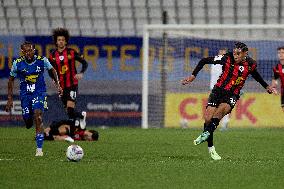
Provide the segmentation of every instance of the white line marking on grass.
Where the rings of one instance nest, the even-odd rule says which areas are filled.
[[[0,161],[14,161],[14,159],[0,159]]]

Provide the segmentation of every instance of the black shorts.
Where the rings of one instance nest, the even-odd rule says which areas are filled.
[[[61,98],[62,101],[65,108],[67,105],[67,101],[71,101],[76,102],[78,90],[78,86],[76,86],[72,87],[63,89],[63,94]]]
[[[217,107],[222,103],[226,103],[230,105],[232,109],[233,109],[237,101],[239,100],[240,96],[238,95],[236,95],[228,91],[226,91],[223,89],[217,88],[213,88],[213,89],[210,94],[209,97],[207,105],[207,107],[209,106],[213,107]]]

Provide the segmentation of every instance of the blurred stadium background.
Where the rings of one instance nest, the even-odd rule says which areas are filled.
[[[52,29],[59,27],[65,27],[69,30],[72,37],[69,44],[83,54],[89,64],[89,68],[79,86],[79,97],[77,107],[88,112],[88,124],[94,126],[141,126],[142,113],[142,50],[143,24],[163,24],[163,12],[166,11],[168,16],[167,23],[172,24],[268,24],[281,25],[284,21],[284,2],[280,0],[152,0],[0,0],[0,125],[22,125],[21,118],[20,102],[18,100],[18,87],[14,88],[15,98],[15,106],[11,115],[4,112],[3,109],[6,102],[7,82],[10,67],[13,59],[19,56],[19,46],[23,41],[27,40],[35,43],[38,54],[48,56],[50,50],[54,48],[51,36]],[[153,121],[151,127],[180,127],[180,121],[186,119],[190,127],[200,127],[202,123],[202,114],[209,87],[209,70],[208,66],[198,77],[198,81],[192,87],[182,88],[179,84],[179,80],[191,73],[192,69],[199,59],[205,56],[215,55],[219,47],[232,47],[233,42],[237,40],[246,41],[251,49],[251,55],[258,60],[260,72],[269,84],[272,80],[272,66],[277,63],[277,47],[284,44],[282,30],[275,30],[269,31],[267,27],[263,32],[247,32],[256,38],[251,42],[246,34],[235,30],[231,32],[229,39],[223,41],[222,37],[227,31],[215,31],[211,32],[197,31],[199,35],[189,35],[187,30],[181,34],[167,33],[168,45],[174,49],[171,55],[164,53],[165,37],[161,31],[149,41],[150,53],[149,58],[156,64],[166,62],[170,58],[175,66],[180,68],[190,61],[190,66],[183,70],[175,69],[169,73],[169,81],[163,81],[167,89],[163,90],[158,89],[164,84],[150,84],[154,90],[153,94],[149,93],[149,113]],[[249,80],[243,97],[233,112],[231,126],[244,127],[283,126],[283,114],[281,110],[279,97],[273,97],[266,95],[264,90],[254,81]],[[64,117],[63,108],[58,108],[60,103],[49,80],[48,92],[50,96],[48,101],[50,110],[46,114],[46,123]],[[161,76],[159,68],[155,66],[152,72],[153,78]],[[185,57],[185,50],[189,48],[193,53]]]

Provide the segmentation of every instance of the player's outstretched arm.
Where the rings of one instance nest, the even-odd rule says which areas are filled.
[[[62,97],[63,91],[60,85],[57,73],[55,69],[53,67],[49,61],[45,56],[44,58],[44,65],[45,67],[48,71],[49,76],[52,78],[57,89],[60,97],[61,95]]]
[[[7,100],[8,98],[7,103],[5,109],[6,112],[10,112],[12,107],[13,107],[13,93],[14,81],[14,77],[12,76],[9,77],[8,86],[8,91]]]
[[[278,91],[277,90],[274,86],[270,85],[269,87],[268,85],[266,89],[269,94],[273,94],[278,95]]]
[[[212,64],[214,61],[214,57],[209,57],[205,58],[202,58],[197,65],[193,71],[191,76],[184,78],[186,79],[181,80],[181,83],[184,85],[191,83],[196,77],[199,72],[204,66],[206,64]]]
[[[196,77],[193,75],[190,76],[185,78],[181,81],[183,86],[184,85],[191,83]]]
[[[50,70],[48,71],[50,76],[53,80],[59,94],[59,96],[62,96],[63,92],[63,91],[60,85],[57,73],[55,69],[54,68],[50,68],[52,69],[48,69]]]

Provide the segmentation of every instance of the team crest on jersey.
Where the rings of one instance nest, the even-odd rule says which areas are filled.
[[[36,71],[36,72],[40,72],[41,70],[41,69],[38,65]]]
[[[64,56],[59,56],[59,60],[61,61],[64,60]]]
[[[244,71],[244,66],[239,66],[239,71],[242,72]]]

